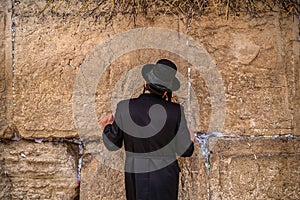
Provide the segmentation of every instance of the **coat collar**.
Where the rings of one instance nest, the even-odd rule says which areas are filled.
[[[140,95],[139,98],[153,98],[162,99],[161,96],[157,95],[153,93],[144,93]]]

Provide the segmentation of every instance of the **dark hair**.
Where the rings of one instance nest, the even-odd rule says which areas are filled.
[[[147,83],[144,89],[144,93],[146,89],[147,90],[150,91],[150,92],[160,96],[164,98],[165,99],[167,98],[168,101],[171,102],[172,95],[172,91],[169,89],[163,86],[158,84],[148,83]],[[164,96],[165,94],[166,92],[166,96]]]

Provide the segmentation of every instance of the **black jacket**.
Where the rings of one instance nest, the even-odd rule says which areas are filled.
[[[192,155],[194,148],[193,142],[191,141],[183,109],[179,104],[168,102],[162,99],[161,97],[154,94],[141,94],[138,98],[122,101],[118,104],[115,116],[115,120],[112,125],[108,125],[104,128],[103,137],[104,143],[109,150],[116,150],[122,147],[123,143],[126,151],[125,174],[126,195],[128,200],[176,200],[178,195],[179,167],[176,158],[178,156],[188,157]]]

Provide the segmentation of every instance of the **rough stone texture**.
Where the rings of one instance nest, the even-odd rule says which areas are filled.
[[[100,162],[97,158],[93,157],[92,155],[86,154],[83,159],[84,160],[83,164],[82,173],[82,180],[80,188],[80,198],[88,200],[99,199],[107,200],[114,199],[126,199],[125,197],[124,174],[117,170],[112,169],[108,167],[104,164]]]
[[[296,199],[300,199],[300,158],[300,145],[299,140],[287,139],[269,139],[232,139],[228,140],[224,139],[220,139],[214,147],[212,156],[211,157],[212,168],[210,178],[211,199]]]
[[[6,53],[5,42],[6,22],[5,4],[1,4],[0,9],[0,136],[3,136],[8,124],[7,117],[7,103],[6,99],[7,95],[6,75],[5,62],[6,64],[6,59],[5,51]]]
[[[295,88],[294,92],[293,90],[290,91],[293,98],[292,102],[293,110],[293,124],[295,128],[293,133],[299,133],[300,131],[300,111],[299,113],[300,107],[300,58],[299,60],[300,54],[300,45],[299,40],[300,30],[299,21],[294,21],[293,23],[294,25],[292,29],[291,27],[293,34],[293,38],[298,37],[298,41],[297,39],[289,41],[293,44],[291,44],[293,50],[289,52],[290,60],[290,65],[293,66],[291,71],[290,72],[290,76],[292,79],[291,83]]]
[[[32,141],[22,141],[16,142],[0,141],[0,161],[1,177],[0,186],[1,190],[0,195],[0,199],[75,199],[78,194],[77,173],[77,155],[78,150],[76,146],[70,144],[60,143],[35,143]]]
[[[205,159],[201,154],[201,152],[200,145],[196,144],[195,147],[195,151],[192,157],[188,158],[179,158],[179,164],[181,168],[180,178],[179,185],[179,198],[180,200],[191,199],[208,199],[207,186],[208,182],[208,178],[206,170],[205,165],[204,166]]]
[[[289,79],[286,73],[286,69],[291,69],[296,66],[287,65],[282,59],[284,52],[291,50],[289,46],[287,49],[282,49],[284,37],[283,38],[278,20],[282,20],[281,22],[290,25],[285,19],[278,19],[278,16],[266,15],[264,18],[256,19],[244,17],[231,19],[224,21],[209,16],[194,22],[198,28],[193,34],[197,35],[201,42],[206,48],[215,60],[222,74],[226,89],[227,109],[227,114],[224,132],[230,134],[244,134],[248,135],[275,134],[280,134],[292,132],[292,112],[289,106],[290,98],[288,92],[293,86],[286,84]],[[287,38],[296,38],[295,34]],[[212,23],[203,23],[208,20]]]
[[[223,133],[227,135],[241,135],[266,136],[284,134],[300,135],[300,113],[299,26],[299,20],[273,13],[267,13],[258,18],[241,15],[237,17],[231,16],[227,21],[224,17],[213,14],[192,18],[188,25],[185,16],[172,17],[168,15],[139,15],[134,18],[132,15],[119,15],[108,18],[102,15],[89,17],[88,9],[99,12],[108,8],[93,9],[96,3],[91,1],[87,8],[84,1],[33,1],[27,0],[15,1],[16,38],[15,43],[15,74],[11,75],[11,43],[9,2],[2,0],[0,7],[0,138],[10,138],[15,130],[21,138],[66,138],[81,137],[92,141],[85,141],[85,154],[83,158],[80,199],[124,199],[123,173],[110,168],[97,157],[103,153],[98,148],[100,138],[98,130],[90,130],[87,137],[81,135],[76,126],[76,116],[73,116],[73,87],[78,73],[84,63],[92,57],[94,51],[102,42],[112,38],[115,34],[138,27],[154,27],[165,28],[188,34],[195,41],[208,52],[221,74],[226,94],[226,115]],[[265,138],[255,140],[243,139],[219,139],[213,149],[211,174],[207,174],[198,143],[194,157],[179,160],[182,170],[180,181],[180,199],[207,199],[208,193],[207,188],[210,184],[211,199],[299,199],[299,140],[294,138],[285,140]],[[0,168],[1,172],[0,189],[0,199],[74,199],[80,192],[76,192],[77,156],[69,151],[70,146],[63,144],[20,142],[0,142]],[[95,94],[96,113],[98,118],[114,109],[115,104],[132,86],[131,82],[141,82],[139,78],[127,75],[130,70],[147,62],[154,62],[162,56],[172,58],[178,65],[178,72],[186,79],[189,63],[185,58],[159,49],[144,49],[127,53],[110,62],[108,67],[100,79]],[[201,75],[194,66],[190,66],[193,97],[197,104],[191,104],[191,128],[196,131],[204,132],[208,131],[213,109],[217,110],[219,106],[211,107],[214,98]],[[187,85],[182,85],[183,91],[175,94],[179,102],[184,103],[188,117]],[[10,77],[14,78],[16,95],[12,96]],[[141,91],[141,86],[130,96],[137,96]],[[129,44],[136,41],[123,41]],[[21,157],[22,152],[27,158]],[[14,107],[12,101],[17,102]]]
[[[16,5],[16,23],[17,27],[16,48],[16,70],[15,74],[16,90],[16,103],[14,121],[22,137],[78,137],[73,120],[72,111],[72,93],[76,74],[81,65],[101,42],[109,38],[114,34],[136,27],[154,27],[167,28],[186,33],[186,25],[183,19],[178,19],[167,16],[138,16],[134,24],[129,16],[116,16],[108,23],[104,19],[80,18],[76,17],[64,18],[59,17],[62,11],[57,7],[57,16],[50,13],[48,9],[41,15],[37,14],[46,5],[42,3],[22,1]],[[298,59],[297,52],[293,52],[293,47],[288,44],[288,38],[296,38],[296,34],[292,31],[293,24],[289,23],[292,19],[270,14],[259,19],[242,16],[227,20],[210,15],[193,20],[188,34],[197,42],[208,51],[217,65],[222,76],[226,92],[226,111],[227,115],[223,132],[229,134],[263,135],[293,133],[293,105],[292,101],[295,91],[294,76],[296,67],[290,62],[284,62],[292,57],[295,63]],[[120,76],[120,71],[125,72],[137,64],[142,64],[147,61],[153,62],[161,55],[169,56],[167,52],[141,50],[137,53],[131,52],[124,57],[112,62],[107,71],[100,80],[98,90],[99,101],[105,103]],[[203,104],[203,111],[200,115],[202,124],[195,124],[193,129],[205,131],[210,118],[211,109],[209,91],[199,83],[200,77],[192,66],[192,84],[201,105]],[[179,70],[184,76],[187,72],[187,65],[180,65]],[[173,55],[174,60],[180,64],[186,62],[183,58]],[[181,94],[180,98],[184,100],[187,94]],[[33,9],[34,13],[27,13],[28,9]],[[280,30],[281,26],[288,27]],[[71,5],[70,9],[77,9]],[[45,135],[45,131],[52,134]]]

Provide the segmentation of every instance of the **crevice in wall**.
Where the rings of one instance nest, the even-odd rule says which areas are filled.
[[[14,109],[15,105],[16,105],[15,100],[15,42],[16,34],[15,17],[15,1],[13,0],[11,0],[11,48],[12,46],[11,53],[11,65],[12,70],[11,73],[12,73],[11,78],[12,102],[13,112],[14,114]],[[13,114],[12,113],[12,117],[15,115]]]
[[[2,181],[1,182],[0,188],[2,192],[2,195],[0,195],[0,199],[12,199],[12,184],[10,176],[9,176],[5,167],[5,159],[1,160],[0,161],[0,176]]]

